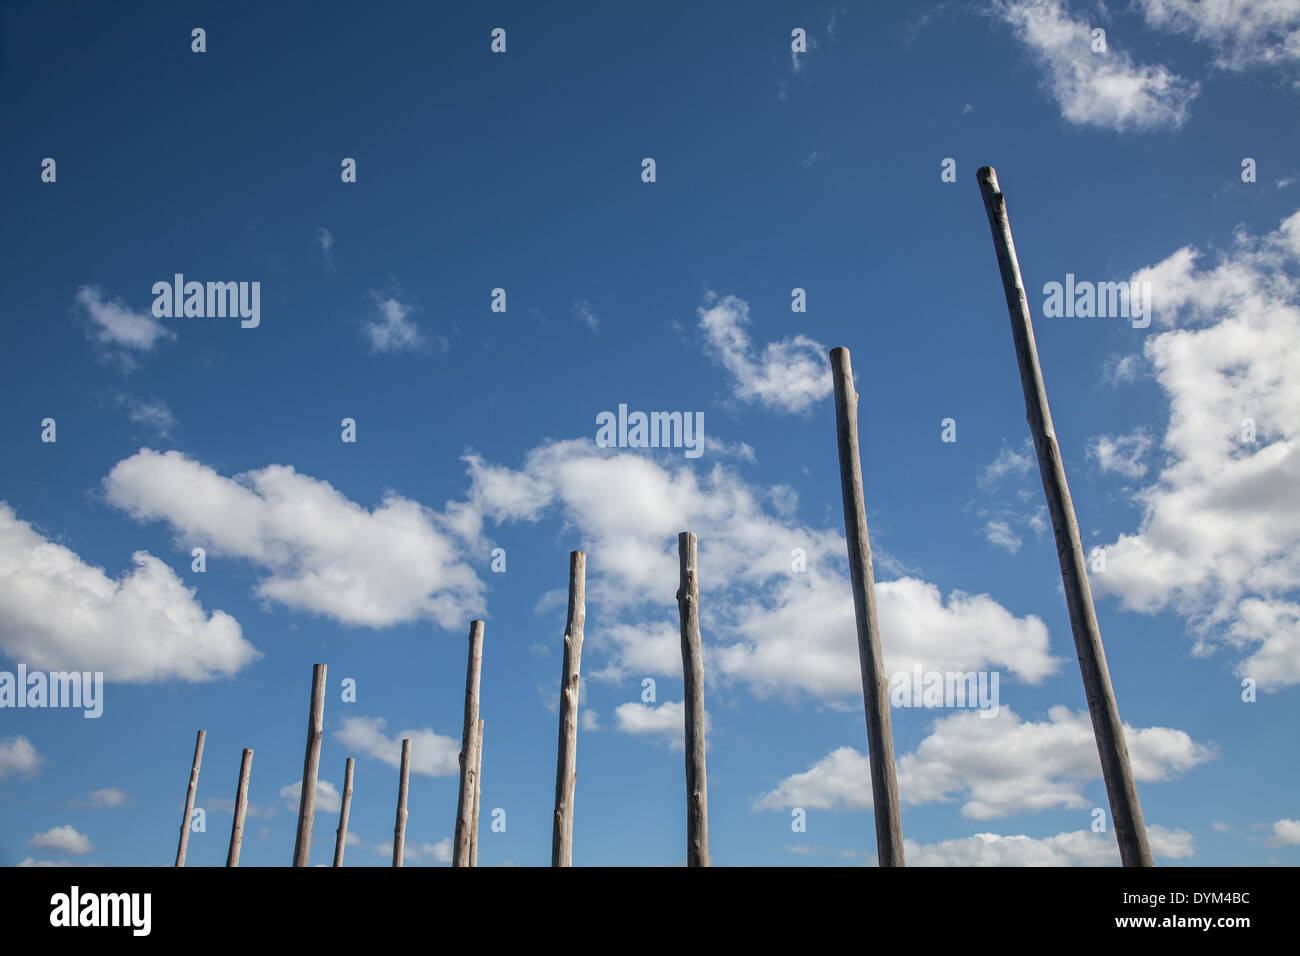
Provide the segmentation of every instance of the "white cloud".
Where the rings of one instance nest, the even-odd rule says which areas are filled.
[[[1160,445],[1167,455],[1162,470],[1136,494],[1143,513],[1138,527],[1106,546],[1107,572],[1091,578],[1096,593],[1114,595],[1130,610],[1152,614],[1170,608],[1189,620],[1199,654],[1227,647],[1244,656],[1237,664],[1238,676],[1255,678],[1260,689],[1270,690],[1300,682],[1300,376],[1300,213],[1295,213],[1270,234],[1254,239],[1239,231],[1232,248],[1210,267],[1197,269],[1198,252],[1186,247],[1132,277],[1152,284],[1156,316],[1143,353],[1168,401],[1169,419]],[[1252,421],[1256,439],[1251,443],[1246,418]]]
[[[979,486],[986,490],[993,488],[1005,477],[1009,475],[1018,477],[1029,474],[1035,466],[1035,460],[1032,440],[1026,438],[1020,450],[1008,446],[1004,444],[995,460],[984,467],[977,479]]]
[[[338,813],[341,809],[341,795],[333,784],[326,780],[318,778],[316,792],[315,809],[317,813]],[[289,809],[296,813],[300,807],[302,784],[301,779],[280,789],[279,795]]]
[[[136,312],[119,298],[106,299],[98,286],[81,286],[74,299],[91,323],[88,333],[92,340],[108,350],[129,371],[137,365],[133,353],[147,353],[152,351],[158,343],[175,340],[176,333],[156,319],[150,311]]]
[[[1085,711],[1073,712],[1061,705],[1050,709],[1046,721],[1024,721],[1004,704],[994,718],[968,710],[938,720],[915,750],[897,759],[899,797],[906,806],[962,800],[961,816],[981,820],[1058,808],[1084,810],[1092,805],[1083,795],[1084,786],[1102,775],[1090,719]],[[757,800],[755,809],[803,808],[837,810],[871,810],[870,765],[866,755],[848,746],[836,749],[804,772],[792,775]],[[1159,727],[1139,729],[1126,725],[1124,729],[1136,781],[1162,781],[1179,775],[1216,756],[1213,748],[1196,743],[1183,731]]]
[[[334,266],[334,261],[332,250],[334,243],[334,238],[330,230],[321,226],[316,231],[314,238],[315,243],[322,249],[322,260],[327,269],[333,270]]]
[[[985,526],[985,534],[988,542],[1013,554],[1017,552],[1023,543],[1021,538],[1014,532],[1008,522],[1001,520],[990,520]]]
[[[1080,830],[1042,838],[1021,835],[1009,836],[987,833],[929,844],[904,839],[904,853],[908,865],[925,867],[946,866],[962,867],[1013,866],[1112,866],[1121,862],[1114,834]],[[1186,859],[1194,855],[1194,839],[1188,831],[1170,829],[1157,825],[1148,825],[1147,830],[1153,857],[1168,859]]]
[[[580,725],[582,730],[586,732],[597,732],[601,730],[598,711],[587,708],[583,708],[580,714]]]
[[[598,329],[600,322],[599,318],[592,309],[591,304],[588,300],[584,299],[575,302],[572,308],[572,314],[594,332]]]
[[[29,844],[37,847],[75,855],[83,855],[94,851],[95,847],[87,836],[77,831],[70,825],[55,826],[47,831],[36,834],[29,839]]]
[[[40,768],[44,761],[26,736],[19,735],[14,737],[0,738],[0,780],[12,773],[26,776],[34,773]]]
[[[1300,845],[1300,821],[1285,818],[1275,822],[1272,826],[1273,832],[1273,839],[1277,844]]]
[[[706,668],[715,678],[743,682],[760,694],[804,692],[821,697],[853,697],[861,693],[855,626],[844,539],[838,530],[810,528],[771,504],[780,498],[745,482],[720,462],[704,474],[673,460],[598,448],[589,440],[556,441],[531,450],[520,470],[489,464],[477,455],[467,455],[471,481],[468,508],[490,521],[533,521],[553,512],[579,532],[582,547],[601,558],[588,568],[588,612],[608,622],[589,637],[592,679],[619,679],[627,675],[680,675],[680,648],[672,602],[678,585],[677,532],[692,528],[699,536]],[[887,666],[901,671],[921,662],[925,669],[964,670],[1001,666],[1032,684],[1054,672],[1060,663],[1050,655],[1047,628],[1034,616],[1016,617],[988,596],[952,591],[946,598],[935,585],[911,577],[877,583]],[[807,571],[792,571],[792,550],[804,550]]]
[[[735,398],[743,402],[754,403],[771,410],[787,413],[802,412],[831,394],[833,386],[826,349],[819,343],[803,335],[792,336],[768,344],[756,355],[745,327],[750,324],[748,303],[734,296],[719,297],[711,291],[706,293],[703,305],[698,310],[700,328],[705,337],[705,354],[731,374]]]
[[[30,868],[75,867],[97,866],[99,864],[88,863],[81,861],[56,861],[40,860],[30,857],[26,857],[16,865],[19,867]]]
[[[444,337],[427,335],[410,317],[415,307],[402,302],[398,298],[371,291],[371,295],[377,311],[377,317],[363,323],[362,330],[370,345],[373,354],[423,350],[431,345],[446,353],[450,344]]]
[[[385,719],[359,716],[343,717],[342,726],[334,735],[346,748],[374,757],[395,768],[400,767],[401,740],[411,738],[410,772],[433,777],[459,775],[460,740],[436,733],[431,729],[408,729],[391,736],[384,734]]]
[[[1128,478],[1139,478],[1147,474],[1148,468],[1141,460],[1153,446],[1152,437],[1142,428],[1128,434],[1116,436],[1103,435],[1096,437],[1087,449],[1087,458],[1096,460],[1101,471],[1107,473],[1112,472]]]
[[[118,809],[130,805],[131,801],[130,794],[120,788],[110,787],[91,792],[82,805],[89,808],[106,809]]]
[[[1208,44],[1215,53],[1215,65],[1221,69],[1239,71],[1255,66],[1278,67],[1291,73],[1300,62],[1300,2],[1296,0],[1138,0],[1146,21],[1153,28],[1175,33],[1190,34],[1198,41]]]
[[[103,671],[107,679],[119,681],[151,681],[175,678],[197,682],[232,675],[260,655],[243,637],[239,624],[223,611],[205,612],[190,590],[164,562],[141,550],[133,554],[135,568],[117,581],[108,577],[102,569],[85,564],[74,552],[39,535],[28,522],[19,520],[8,504],[0,501],[0,646],[12,659],[24,661],[33,669]]]
[[[623,703],[615,709],[616,728],[624,733],[654,739],[667,744],[674,750],[684,749],[685,720],[684,715],[684,701],[667,701],[657,706],[637,702]]]
[[[403,848],[403,863],[407,865],[414,863],[430,863],[449,864],[452,859],[452,837],[447,837],[436,843],[406,841]],[[366,844],[359,837],[356,844],[385,859],[392,860],[394,840],[390,839],[372,844]],[[349,833],[349,846],[353,834]]]
[[[295,609],[325,615],[347,624],[377,628],[427,618],[450,630],[483,613],[483,583],[461,554],[462,543],[481,548],[477,526],[465,527],[463,512],[437,513],[391,491],[370,511],[345,497],[327,482],[298,473],[290,466],[274,465],[228,478],[179,452],[144,449],[115,465],[103,483],[109,501],[138,520],[167,520],[185,549],[203,545],[212,554],[244,558],[267,572],[255,589],[258,597]]]
[[[117,406],[125,410],[130,421],[147,429],[162,439],[170,438],[172,430],[178,426],[178,421],[166,403],[159,399],[144,400],[124,393],[116,393],[115,398]]]
[[[1111,46],[1105,54],[1092,52],[1091,26],[1087,21],[1073,19],[1061,0],[994,0],[993,12],[1011,26],[1018,40],[1024,44],[1045,73],[1044,87],[1060,107],[1062,117],[1072,124],[1105,128],[1121,132],[1132,130],[1143,131],[1181,127],[1190,115],[1189,105],[1199,92],[1199,85],[1173,73],[1163,66],[1136,66],[1127,54]]]

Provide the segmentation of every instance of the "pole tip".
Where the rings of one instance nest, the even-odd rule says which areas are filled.
[[[995,194],[1000,193],[999,185],[995,168],[991,166],[983,166],[978,169],[977,174],[977,179],[982,189],[986,189]]]

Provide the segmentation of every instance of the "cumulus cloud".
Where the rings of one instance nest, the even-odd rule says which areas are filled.
[[[720,297],[712,291],[706,293],[703,306],[698,309],[699,325],[705,339],[705,353],[717,364],[723,367],[731,376],[734,396],[740,401],[759,405],[770,410],[786,413],[803,412],[832,393],[832,381],[826,349],[819,343],[803,335],[791,336],[768,344],[759,351],[752,345],[747,328],[750,324],[748,303],[734,296]]]
[[[1087,783],[1101,778],[1100,762],[1088,713],[1059,706],[1052,708],[1044,721],[1023,720],[1005,704],[992,719],[969,710],[938,720],[917,748],[896,761],[900,801],[912,806],[961,800],[961,816],[981,820],[1052,809],[1088,809],[1091,805],[1082,792]],[[756,801],[755,809],[804,808],[834,810],[871,810],[870,766],[865,754],[848,746],[836,749],[804,772],[791,775]],[[1215,757],[1215,748],[1197,743],[1183,731],[1163,727],[1139,728],[1124,726],[1135,780],[1152,782],[1171,779]]]
[[[473,545],[481,545],[476,530],[458,526],[456,514],[439,514],[391,491],[371,510],[353,502],[326,482],[277,464],[229,478],[179,452],[144,449],[115,465],[103,482],[108,501],[137,520],[166,520],[185,549],[203,545],[212,554],[243,558],[266,572],[255,590],[259,597],[293,609],[326,615],[346,624],[379,628],[420,619],[431,619],[445,628],[457,628],[483,612],[483,583],[461,553],[467,537]]]
[[[107,299],[98,286],[81,286],[76,294],[75,301],[82,313],[89,321],[88,336],[128,371],[137,366],[137,355],[151,352],[159,343],[175,340],[177,334],[154,317],[151,311],[136,312],[118,297]]]
[[[1257,65],[1282,69],[1296,82],[1296,67],[1300,65],[1300,3],[1295,0],[1138,0],[1148,26],[1168,32],[1187,35],[1209,46],[1215,53],[1214,64],[1221,69],[1238,72]]]
[[[1007,24],[1045,73],[1044,87],[1059,107],[1063,118],[1074,125],[1099,127],[1122,132],[1181,127],[1190,115],[1190,104],[1199,92],[1199,84],[1182,78],[1162,65],[1136,66],[1127,54],[1110,46],[1106,53],[1093,53],[1090,23],[1072,18],[1062,0],[993,0],[992,12]]]
[[[233,675],[260,655],[243,637],[239,624],[223,611],[205,612],[191,588],[187,588],[166,564],[144,551],[134,552],[134,569],[116,580],[86,563],[70,549],[47,539],[17,517],[8,503],[0,502],[0,649],[34,669],[102,671],[109,680],[142,682],[170,679],[201,681]]]
[[[78,832],[70,825],[62,825],[34,835],[27,842],[36,847],[74,855],[83,855],[94,851],[95,847],[86,835]]]
[[[616,727],[622,732],[668,743],[671,748],[677,750],[684,749],[685,720],[684,711],[684,701],[669,701],[658,705],[631,702],[620,705],[615,709]]]
[[[1278,844],[1295,845],[1300,845],[1300,821],[1285,818],[1275,822],[1272,826],[1274,842]]]
[[[44,761],[30,741],[25,736],[19,735],[14,737],[0,738],[0,780],[12,773],[27,776],[37,772]]]
[[[400,766],[401,740],[411,738],[410,772],[433,777],[459,775],[460,739],[438,734],[428,728],[417,730],[409,729],[390,736],[384,733],[385,720],[381,718],[358,716],[343,717],[342,725],[334,735],[347,749],[374,757],[395,768]]]
[[[326,780],[318,778],[317,782],[315,807],[318,812],[337,813],[341,810],[341,795],[333,784]],[[299,811],[301,798],[302,784],[301,779],[292,784],[286,785],[279,790],[279,795],[289,809],[295,812]]]
[[[1080,830],[1043,838],[982,833],[967,837],[926,844],[904,839],[904,853],[908,865],[928,867],[949,866],[961,867],[988,866],[1109,866],[1121,863],[1114,834]],[[1171,829],[1158,825],[1147,825],[1148,837],[1153,857],[1167,859],[1185,859],[1194,856],[1194,838],[1188,831]]]
[[[1106,546],[1107,572],[1092,577],[1094,591],[1115,596],[1125,608],[1147,614],[1172,609],[1190,621],[1198,654],[1226,648],[1238,653],[1237,675],[1254,678],[1261,689],[1272,690],[1300,682],[1300,406],[1300,212],[1284,220],[1278,229],[1257,239],[1239,231],[1232,246],[1213,265],[1197,269],[1200,253],[1185,247],[1133,277],[1152,283],[1155,320],[1143,354],[1167,400],[1170,415],[1160,444],[1166,456],[1162,469],[1136,494],[1142,513],[1139,526]]]
[[[1116,436],[1102,435],[1095,438],[1090,444],[1087,450],[1087,457],[1096,461],[1103,473],[1115,473],[1128,478],[1140,478],[1148,472],[1147,466],[1142,460],[1153,445],[1153,439],[1143,428],[1127,434]]]

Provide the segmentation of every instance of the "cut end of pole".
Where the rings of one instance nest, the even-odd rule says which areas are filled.
[[[837,384],[842,381],[847,381],[851,386],[853,381],[852,375],[850,353],[847,347],[836,347],[831,349],[829,354],[833,380]]]
[[[995,168],[990,166],[979,167],[977,174],[977,178],[982,191],[994,195],[1000,195],[1001,191],[999,186]]]

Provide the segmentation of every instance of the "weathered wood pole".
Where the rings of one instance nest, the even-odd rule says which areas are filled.
[[[481,797],[482,758],[483,744],[484,722],[481,717],[478,721],[476,744],[476,763],[475,788],[471,832],[470,867],[477,867],[479,833],[479,814]]]
[[[479,698],[484,624],[483,620],[474,620],[470,626],[462,746],[459,756],[460,768],[460,783],[457,816],[454,834],[452,866],[470,866],[470,849],[475,783],[476,776],[475,753],[478,722]]]
[[[206,730],[198,730],[190,777],[187,792],[175,866],[184,867],[187,852],[192,816],[205,739]]]
[[[325,663],[315,663],[313,670],[313,679],[307,733],[307,737],[293,865],[305,867],[309,865],[310,852],[320,753],[323,731],[323,720],[326,668]]]
[[[585,620],[585,574],[586,554],[581,551],[573,551],[570,555],[568,612],[564,640],[561,689],[559,705],[559,729],[552,855],[552,867],[567,867],[572,865],[572,844],[576,766],[577,723],[580,686],[580,666]]]
[[[1052,522],[1072,630],[1123,866],[1153,866],[1152,858],[1118,709],[1108,670],[1087,575],[1080,534],[1049,409],[1034,336],[1028,303],[1009,224],[1004,197],[992,167],[981,167],[977,175],[992,234],[1011,324],[1027,415]]]
[[[354,758],[349,757],[346,761],[344,785],[341,804],[339,825],[336,831],[336,842],[333,867],[341,867],[342,865],[347,835],[351,801],[353,790]]]
[[[860,458],[857,414],[858,394],[854,386],[849,350],[841,347],[830,350],[835,398],[838,449],[848,556],[854,602],[861,674],[864,697],[879,866],[905,866],[890,715],[874,587],[874,575],[866,518]]]
[[[253,753],[253,749],[244,749],[243,751],[235,801],[234,816],[226,867],[237,867],[241,850],[248,800],[247,796]]]
[[[397,807],[393,848],[393,867],[402,867],[404,863],[404,841],[408,813],[407,808],[411,738],[406,738],[402,740],[399,779],[398,803]]]
[[[705,711],[703,699],[703,672],[699,615],[699,595],[697,565],[697,538],[693,532],[680,532],[678,537],[680,582],[676,597],[679,606],[681,649],[683,659],[685,728],[685,760],[687,803],[687,866],[709,866],[708,832]]]

